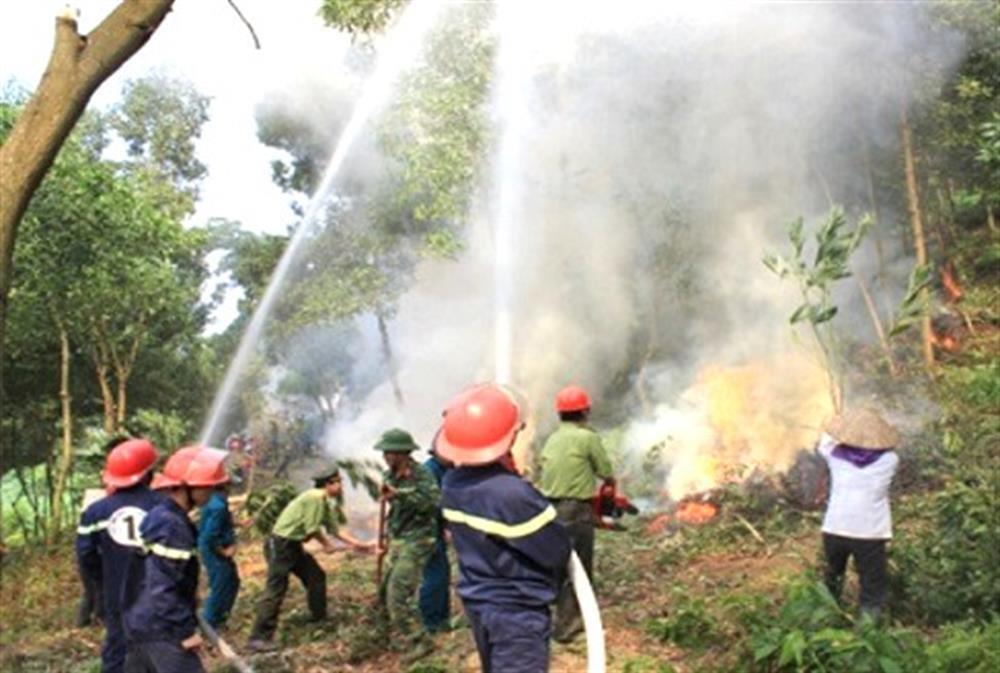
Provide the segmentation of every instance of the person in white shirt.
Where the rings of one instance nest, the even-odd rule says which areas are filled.
[[[886,542],[892,538],[892,528],[889,489],[899,462],[895,449],[900,439],[897,431],[872,408],[860,408],[834,418],[828,423],[817,448],[830,470],[830,495],[822,526],[825,563],[825,582],[834,598],[840,599],[848,559],[853,555],[860,582],[860,604],[862,613],[878,620],[885,600],[887,580]]]

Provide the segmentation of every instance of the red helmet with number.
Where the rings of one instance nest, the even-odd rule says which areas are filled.
[[[145,439],[129,439],[115,446],[107,457],[106,465],[102,478],[105,485],[117,489],[128,488],[140,482],[143,478],[154,466],[158,458],[158,452],[152,443]]]
[[[161,473],[157,474],[155,488],[159,489],[180,486],[186,483],[185,478],[189,467],[201,447],[190,446],[179,449],[168,458]]]
[[[510,449],[518,431],[523,427],[521,405],[511,390],[499,384],[489,383],[477,385],[463,392],[449,402],[445,410],[443,423],[435,441],[435,453],[458,465],[482,465],[490,463],[505,455]]]
[[[591,400],[586,390],[580,386],[570,385],[560,390],[556,397],[556,410],[559,412],[571,412],[587,410],[591,408]]]
[[[230,481],[224,464],[229,452],[218,449],[205,447],[197,447],[197,451],[187,468],[184,478],[185,483],[192,487],[213,487]]]

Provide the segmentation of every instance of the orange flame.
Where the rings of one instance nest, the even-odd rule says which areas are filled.
[[[951,264],[946,264],[941,270],[941,281],[950,302],[954,303],[960,301],[964,295],[964,291],[958,283],[951,269]]]
[[[718,514],[719,510],[718,506],[713,503],[706,501],[689,500],[681,503],[678,507],[675,515],[678,522],[690,525],[702,525],[709,522]]]
[[[957,340],[949,334],[939,334],[932,330],[931,333],[932,344],[947,352],[956,352],[960,346]]]

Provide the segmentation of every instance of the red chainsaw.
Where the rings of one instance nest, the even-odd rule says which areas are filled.
[[[627,529],[618,521],[626,514],[635,515],[639,513],[638,509],[624,494],[618,493],[616,485],[612,483],[604,483],[592,500],[593,511],[597,528],[620,531]]]

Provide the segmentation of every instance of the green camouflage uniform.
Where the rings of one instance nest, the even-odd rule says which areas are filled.
[[[420,617],[418,595],[424,568],[434,549],[438,533],[438,522],[440,491],[432,474],[421,465],[411,460],[412,475],[405,480],[386,472],[385,483],[398,491],[392,501],[387,523],[388,532],[391,542],[387,569],[379,589],[379,600],[387,611],[391,626],[409,642],[425,637]]]

